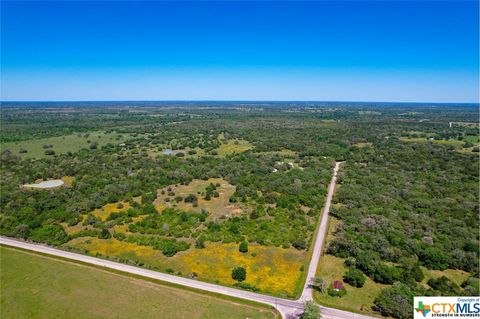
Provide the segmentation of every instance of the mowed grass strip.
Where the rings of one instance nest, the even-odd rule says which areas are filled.
[[[2,312],[2,318],[173,318],[275,318],[274,313],[267,309],[258,308],[184,290],[161,285],[89,267],[2,246],[0,247],[1,259],[0,286],[1,290],[0,305]]]

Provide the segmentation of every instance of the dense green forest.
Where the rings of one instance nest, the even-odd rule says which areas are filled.
[[[190,249],[200,249],[210,242],[243,243],[307,250],[310,246],[335,161],[343,161],[332,215],[340,220],[333,239],[327,247],[327,253],[343,258],[351,269],[345,280],[361,286],[362,273],[376,282],[388,285],[375,300],[375,310],[384,315],[407,319],[411,314],[412,295],[478,294],[479,252],[479,170],[478,107],[474,105],[444,105],[285,103],[118,103],[103,104],[8,104],[2,107],[0,131],[1,152],[0,234],[59,246],[77,237],[111,238],[154,248],[168,257]],[[419,284],[425,278],[421,267],[434,270],[460,269],[470,273],[470,277],[461,287],[444,278],[428,280],[428,285]],[[212,178],[220,179],[235,189],[224,206],[241,213],[223,214],[204,208],[224,197],[218,185],[207,183]],[[52,189],[33,189],[23,186],[40,180],[63,179],[72,181],[67,185]],[[180,185],[187,186],[196,180],[206,181],[206,188],[181,196],[174,189]],[[110,203],[119,203],[119,210],[102,219],[92,213]],[[168,207],[158,208],[159,197]],[[61,145],[67,135],[71,145]],[[396,304],[390,302],[392,296],[402,301]],[[31,145],[44,145],[40,152]],[[128,231],[115,231],[122,224]],[[80,231],[68,231],[76,226]]]

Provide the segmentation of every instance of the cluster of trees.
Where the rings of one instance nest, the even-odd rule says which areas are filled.
[[[382,290],[375,300],[373,309],[386,316],[403,319],[413,318],[413,296],[479,296],[479,285],[478,272],[471,277],[464,281],[460,287],[444,276],[437,278],[430,278],[427,283],[431,287],[427,288],[422,285],[418,285],[414,287],[400,282],[396,282],[391,286]]]
[[[396,140],[388,140],[371,148],[359,150],[355,156],[344,165],[339,177],[340,188],[335,198],[336,205],[331,214],[342,220],[327,250],[331,254],[345,259],[350,269],[343,279],[354,286],[361,285],[361,274],[365,274],[376,282],[393,285],[383,291],[375,300],[375,309],[384,315],[407,319],[412,316],[413,295],[478,295],[479,239],[478,205],[479,195],[478,157],[452,151],[448,146],[418,143],[402,143]],[[424,278],[421,266],[435,270],[460,269],[471,272],[472,276],[462,289],[444,277],[428,281],[428,290],[419,284]]]
[[[422,131],[443,138],[458,138],[477,134],[476,129],[448,125],[449,121],[477,122],[479,109],[470,106],[434,108],[420,105],[336,105],[278,104],[230,106],[213,103],[207,107],[193,107],[189,105],[137,105],[132,113],[122,103],[99,109],[89,104],[78,105],[65,116],[61,106],[49,105],[30,107],[12,106],[3,110],[0,120],[0,142],[15,141],[95,131],[117,132],[131,136],[123,145],[108,144],[95,150],[85,149],[75,153],[54,154],[43,159],[21,159],[6,151],[0,155],[0,234],[60,245],[71,239],[61,224],[75,225],[82,221],[84,215],[106,204],[127,200],[133,208],[125,212],[111,214],[104,222],[88,214],[79,236],[111,237],[154,247],[168,256],[189,248],[188,241],[201,250],[209,241],[238,242],[240,251],[248,250],[248,243],[306,249],[309,245],[326,192],[334,160],[346,160],[339,177],[340,188],[335,198],[336,204],[331,213],[342,221],[328,249],[328,253],[348,259],[349,270],[343,279],[351,285],[361,287],[367,276],[380,283],[391,284],[376,300],[376,309],[383,313],[403,313],[403,300],[411,303],[411,293],[416,293],[423,276],[421,266],[433,269],[463,269],[478,277],[478,157],[456,152],[450,145],[403,143],[397,138]],[[237,187],[230,200],[249,207],[248,214],[222,219],[207,220],[208,212],[197,214],[171,209],[158,213],[153,205],[158,190],[173,184],[186,184],[195,179],[205,179],[221,177]],[[73,176],[73,185],[52,190],[28,190],[18,186],[39,179]],[[222,139],[248,140],[254,147],[249,152],[221,157],[214,155]],[[429,292],[472,294],[479,289],[473,278],[458,288],[442,281],[429,281]],[[181,156],[150,155],[163,148],[190,150]],[[125,223],[134,235],[113,234],[112,227]],[[216,185],[211,184],[204,195],[207,200],[217,195]],[[273,171],[280,163],[293,162],[295,169]],[[198,204],[197,195],[192,194],[178,200]],[[386,300],[395,294],[401,302],[396,308]],[[149,215],[140,221],[133,222],[132,216]],[[138,196],[143,197],[140,205],[132,199]],[[361,149],[358,143],[371,145]]]
[[[357,257],[357,266],[376,281],[389,283],[403,276],[397,273],[399,267],[390,267],[381,265],[382,261],[398,262],[404,257],[417,257],[420,264],[428,268],[442,270],[449,268],[460,269],[471,272],[478,269],[478,158],[473,156],[450,152],[447,148],[438,145],[388,143],[363,155],[361,161],[349,161],[340,176],[341,186],[335,200],[342,205],[333,210],[332,214],[342,220],[342,225],[337,230],[335,239],[328,248],[329,253],[342,257]],[[419,271],[417,267],[411,271]]]

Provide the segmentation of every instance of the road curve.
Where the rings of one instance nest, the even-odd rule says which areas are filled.
[[[320,226],[315,239],[314,249],[311,262],[308,271],[307,280],[304,289],[300,298],[296,300],[292,300],[280,298],[213,284],[167,274],[111,261],[85,255],[70,252],[54,248],[44,245],[31,243],[0,236],[0,244],[56,256],[98,266],[116,270],[162,281],[228,296],[235,297],[269,305],[275,308],[281,313],[283,318],[294,318],[303,312],[303,302],[312,298],[312,290],[309,284],[314,278],[322,248],[327,226],[329,210],[335,186],[337,174],[340,164],[341,163],[337,162],[334,169],[334,173],[329,188]],[[375,319],[373,317],[321,306],[322,313],[322,317],[328,319]]]

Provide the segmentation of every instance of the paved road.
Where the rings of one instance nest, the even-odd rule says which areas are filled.
[[[42,253],[61,257],[111,269],[113,269],[162,281],[207,291],[253,301],[273,306],[281,313],[283,318],[293,318],[302,313],[303,307],[303,302],[312,298],[312,291],[308,284],[314,277],[321,251],[327,227],[329,209],[335,186],[336,178],[340,163],[336,163],[332,180],[329,186],[327,199],[319,228],[315,242],[312,260],[308,270],[307,282],[301,297],[297,300],[290,300],[222,286],[167,274],[97,258],[80,254],[64,251],[43,245],[30,243],[16,240],[0,236],[0,244],[21,248]],[[322,317],[328,319],[373,319],[374,317],[365,316],[332,308],[322,307]]]

